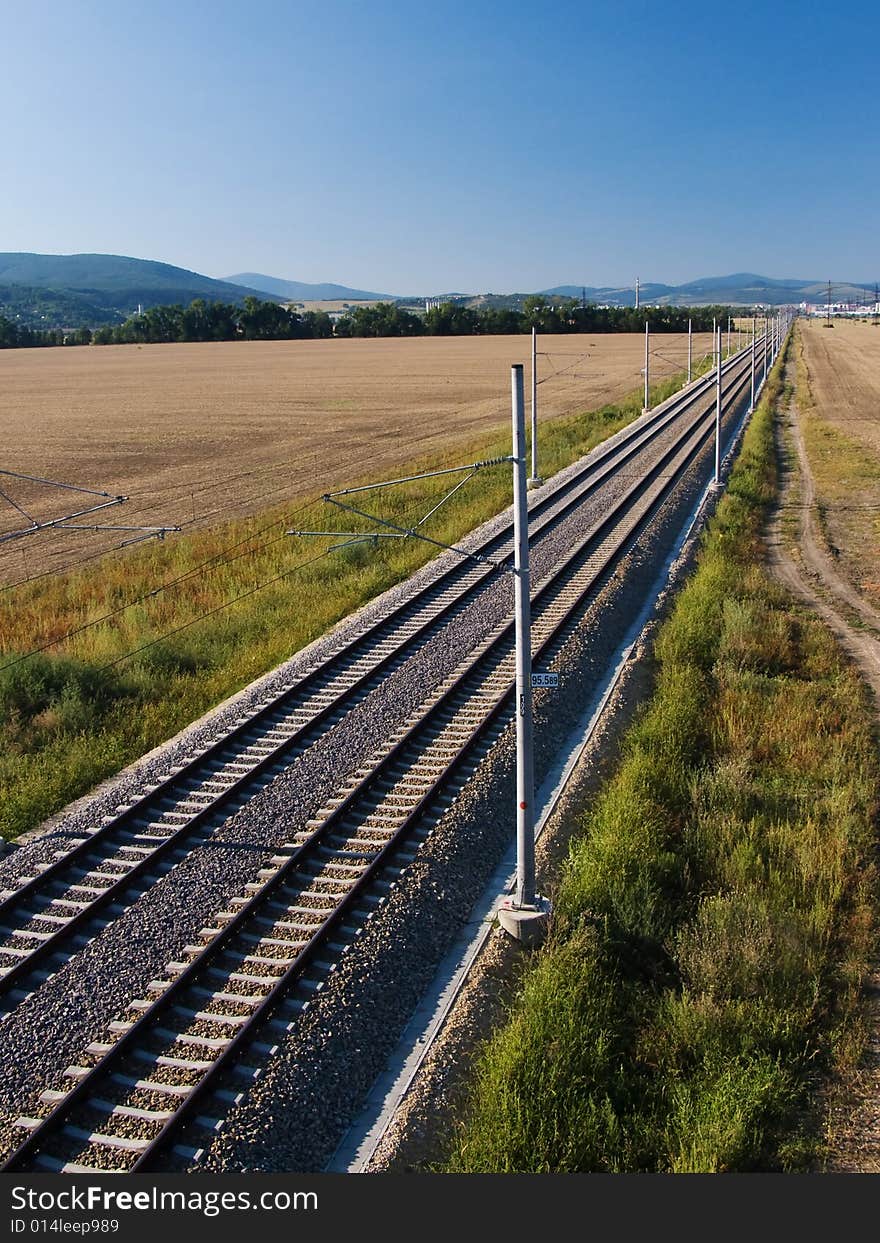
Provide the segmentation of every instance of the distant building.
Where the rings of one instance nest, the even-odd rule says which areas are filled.
[[[820,303],[802,303],[801,308],[804,314],[810,317],[861,317],[880,314],[880,303],[832,302],[822,302]]]

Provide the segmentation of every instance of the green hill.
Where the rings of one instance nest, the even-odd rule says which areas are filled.
[[[168,264],[122,256],[93,254],[51,255],[12,252],[0,254],[0,314],[35,327],[80,327],[121,322],[142,307],[179,303],[187,306],[194,298],[238,304],[249,293],[263,299],[275,300],[265,292],[212,278]]]

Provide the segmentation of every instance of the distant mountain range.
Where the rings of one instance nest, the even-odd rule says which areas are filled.
[[[224,278],[228,282],[252,288],[288,301],[396,301],[395,296],[355,289],[338,284],[328,283],[311,284],[278,278],[258,273],[241,273]]]
[[[96,254],[52,255],[0,252],[0,314],[33,327],[72,328],[119,323],[142,307],[176,303],[186,305],[196,298],[237,303],[249,295],[275,301],[401,301],[418,307],[437,293],[405,298],[330,283],[310,284],[254,273],[242,273],[220,280],[168,264],[124,256]],[[774,305],[826,301],[828,282],[772,279],[745,272],[727,276],[711,277],[677,286],[646,282],[640,285],[640,304],[689,305]],[[561,285],[540,292],[549,297],[587,298],[590,302],[622,306],[634,305],[634,286],[616,287]],[[486,294],[447,294],[440,297],[473,305],[520,306],[527,294]],[[873,293],[873,284],[832,283],[833,301],[858,301]]]
[[[640,304],[693,306],[721,304],[746,306],[759,305],[787,305],[803,302],[825,302],[827,294],[827,281],[805,280],[779,280],[748,273],[739,273],[726,276],[710,277],[676,286],[653,283],[640,283]],[[633,306],[635,301],[634,285],[623,287],[599,287],[565,285],[542,291],[546,296],[585,297],[588,301],[619,306]],[[832,282],[832,297],[834,301],[852,301],[861,299],[874,286]]]

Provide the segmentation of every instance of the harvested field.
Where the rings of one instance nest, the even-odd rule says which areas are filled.
[[[0,424],[3,430],[0,468],[128,495],[130,502],[101,514],[94,521],[203,527],[286,501],[308,499],[356,477],[379,477],[406,461],[487,437],[509,423],[509,365],[530,360],[528,336],[479,338],[375,339],[60,348],[0,351]],[[539,412],[545,419],[603,406],[640,387],[644,345],[642,334],[596,335],[539,337]],[[64,568],[101,546],[113,547],[120,538],[81,532],[47,533],[0,545],[0,582]],[[2,488],[42,521],[71,511],[79,497],[5,479]],[[651,363],[652,382],[686,366],[687,336],[655,337]],[[0,535],[25,523],[10,505],[0,509]],[[694,363],[710,348],[711,333],[694,336]]]
[[[836,321],[832,330],[817,322],[801,323],[800,330],[802,372],[797,383],[803,437],[814,481],[819,524],[840,573],[859,590],[876,610],[880,605],[880,329],[861,322]]]
[[[880,456],[880,329],[864,322],[837,319],[833,329],[824,328],[819,321],[801,322],[801,331],[812,396],[822,417]]]

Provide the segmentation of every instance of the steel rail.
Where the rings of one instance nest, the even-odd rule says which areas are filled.
[[[469,575],[456,565],[410,600],[401,604],[372,628],[215,740],[63,855],[0,902],[0,927],[5,937],[37,937],[36,944],[0,974],[0,997],[20,988],[51,957],[65,953],[64,946],[111,905],[130,904],[140,882],[226,805],[240,797],[267,771],[289,754],[309,744],[309,738],[362,692],[408,649],[413,649],[432,629],[440,627],[449,615],[481,589],[493,572],[490,566]],[[259,745],[260,739],[248,736],[291,701],[342,675],[338,666],[359,660],[357,648],[382,641],[378,636],[401,622],[401,616],[425,606],[453,580],[467,580],[461,592],[411,630],[400,644],[378,660],[298,728],[267,751],[198,811],[187,813],[184,823],[174,827],[161,819],[168,810],[157,807],[164,801],[195,801],[191,783],[212,778],[204,772],[213,761],[221,761],[219,772],[235,759],[221,754],[232,746],[243,742],[242,752]],[[586,465],[579,473],[533,507],[533,535],[542,535],[557,525],[625,463],[713,390],[712,376],[691,385],[683,402],[681,392],[662,405],[647,426],[644,421]],[[112,864],[112,857],[99,858],[74,879],[63,880],[64,875],[94,856],[103,844],[141,819],[170,833],[86,902],[69,901],[81,907],[51,933],[26,933],[15,927],[14,912],[31,903],[66,902],[57,895],[47,896],[53,886],[66,884],[68,893],[91,874],[107,879],[98,869]],[[501,547],[509,537],[509,527],[484,540],[482,548]],[[739,382],[735,364],[745,362],[745,355],[729,360],[727,390]],[[38,907],[23,923],[48,920]],[[117,853],[128,848],[124,840],[114,846]]]
[[[151,1142],[137,1158],[131,1169],[142,1170],[155,1156],[248,1042],[255,1039],[258,1026],[336,928],[440,789],[473,748],[476,738],[484,735],[510,701],[514,688],[509,678],[494,704],[407,815],[405,820],[360,875],[239,1030]],[[91,1097],[101,1076],[110,1073],[167,1010],[264,906],[337,827],[357,795],[353,790],[247,903],[176,978],[146,1012],[140,1016],[13,1153],[2,1168],[16,1169],[39,1149],[79,1103]],[[547,652],[582,606],[585,595],[594,590],[678,482],[711,434],[714,419],[708,411],[696,428],[689,429],[653,466],[649,474],[636,481],[580,542],[536,595],[536,603],[553,600],[553,592],[565,592],[565,579],[611,535],[616,524],[625,531],[604,554],[601,566],[590,571],[590,584],[567,603],[535,650],[536,659]],[[405,731],[361,785],[364,790],[374,786],[379,775],[394,764],[416,738],[433,726],[442,707],[461,694],[463,680],[478,675],[478,669],[510,642],[513,623],[505,622],[468,664],[463,676],[456,677],[418,722]],[[644,512],[633,517],[633,500],[650,489],[659,478],[659,487]],[[662,472],[676,458],[675,468],[667,477]]]

